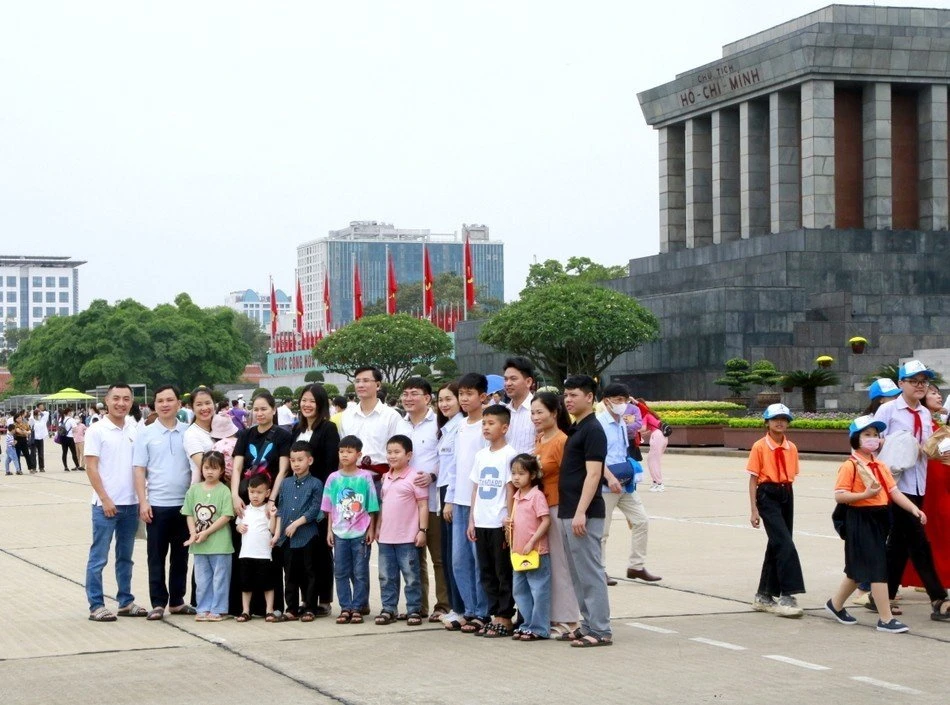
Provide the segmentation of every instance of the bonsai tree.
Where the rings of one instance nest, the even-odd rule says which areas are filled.
[[[304,379],[306,383],[320,382],[324,382],[324,376],[323,372],[312,370],[306,373]]]
[[[290,398],[293,396],[293,390],[288,386],[278,386],[273,390],[273,394],[278,401]]]
[[[751,365],[750,371],[750,375],[753,379],[753,383],[764,387],[770,391],[783,380],[783,375],[775,366],[772,362],[766,359],[762,359],[757,361]]]
[[[749,389],[752,384],[756,383],[756,378],[754,374],[751,370],[751,364],[747,360],[740,358],[732,358],[725,363],[724,370],[724,374],[718,379],[714,381],[714,384],[727,387],[732,393],[734,397],[740,397]]]
[[[788,388],[801,388],[803,410],[806,412],[817,412],[817,388],[838,385],[840,380],[837,374],[825,368],[817,368],[811,371],[797,370],[786,373],[781,380],[782,386]]]

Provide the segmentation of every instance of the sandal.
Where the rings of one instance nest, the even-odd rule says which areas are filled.
[[[264,622],[273,623],[279,622],[277,616],[272,612],[267,612],[264,618]]]
[[[439,610],[436,610],[429,616],[428,621],[430,623],[438,623],[442,621],[442,619],[446,614]]]
[[[352,613],[348,610],[342,610],[336,621],[337,624],[346,624],[351,622],[353,617]]]
[[[473,618],[460,627],[460,631],[464,634],[479,635],[479,632],[483,630],[486,626],[484,621],[478,618]]]
[[[545,638],[537,634],[529,632],[525,632],[520,635],[520,641],[524,642],[528,642],[544,640]]]
[[[365,621],[359,611],[355,611],[351,614],[350,623],[353,624],[361,624]]]
[[[897,616],[904,614],[900,605],[895,600],[890,600],[890,607],[892,615]],[[873,598],[869,598],[868,602],[864,605],[866,609],[874,612],[878,611]],[[950,619],[949,615],[946,619]]]
[[[443,626],[445,630],[450,631],[461,631],[465,623],[458,619],[454,619],[454,620],[443,622]]]
[[[315,614],[310,611],[304,611],[300,617],[300,621],[306,623],[313,622],[315,618]]]
[[[579,627],[575,629],[563,633],[557,637],[557,641],[572,641],[580,640],[584,636]]]
[[[246,612],[243,612],[234,620],[239,623],[245,623],[251,620],[251,615]]]
[[[95,622],[115,622],[117,619],[116,615],[103,606],[90,613],[88,619]]]
[[[416,612],[412,612],[407,615],[407,626],[419,626],[423,624],[423,620],[420,614]]]
[[[146,620],[151,621],[158,621],[163,619],[164,613],[165,611],[163,607],[157,607],[159,608],[154,608],[147,613]]]
[[[147,617],[149,613],[145,608],[138,605],[133,602],[117,611],[117,616],[126,617]]]
[[[950,599],[945,598],[940,600],[932,602],[932,606],[931,619],[935,621],[950,621]]]
[[[586,648],[612,645],[612,639],[605,637],[597,637],[591,634],[588,634],[576,639],[571,642],[571,647],[580,648]]]
[[[486,639],[491,638],[501,638],[510,637],[512,634],[511,628],[501,623],[493,623],[487,628],[484,636]]]
[[[319,604],[317,608],[311,612],[316,618],[330,616],[332,612],[332,609],[330,605]]]
[[[177,615],[196,615],[196,608],[188,604],[184,604],[174,608],[169,608],[169,613]]]
[[[298,621],[299,619],[295,612],[286,609],[282,616],[281,621],[289,622]]]
[[[386,611],[382,611],[379,615],[376,616],[374,621],[377,626],[384,626],[392,624],[395,619],[394,615],[390,612]]]

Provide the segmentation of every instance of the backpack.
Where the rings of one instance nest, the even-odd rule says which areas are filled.
[[[59,424],[54,438],[54,443],[62,444],[67,436],[68,432],[65,423],[65,419],[62,419]]]

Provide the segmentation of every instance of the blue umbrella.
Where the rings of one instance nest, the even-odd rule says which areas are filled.
[[[504,380],[502,376],[495,374],[487,375],[488,387],[487,393],[492,394],[496,392],[503,391],[504,387]]]

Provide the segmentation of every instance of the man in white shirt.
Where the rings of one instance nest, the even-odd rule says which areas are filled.
[[[534,454],[536,431],[531,419],[531,403],[533,399],[534,371],[531,362],[523,357],[513,357],[506,360],[503,371],[504,389],[510,401],[504,405],[510,410],[511,418],[506,438],[508,444],[518,453]]]
[[[348,407],[343,413],[341,437],[351,435],[359,437],[363,444],[363,456],[359,466],[373,473],[378,491],[381,485],[382,476],[389,470],[386,457],[386,446],[389,439],[394,435],[402,433],[408,435],[406,423],[396,411],[381,401],[378,395],[382,380],[381,370],[371,366],[363,366],[354,372],[354,387],[356,392],[358,403]]]
[[[115,536],[115,570],[117,586],[118,616],[145,617],[148,611],[135,603],[131,588],[134,540],[138,524],[138,504],[134,486],[133,447],[137,425],[128,415],[133,399],[131,387],[121,382],[109,387],[106,394],[106,414],[87,431],[85,438],[85,468],[94,493],[92,501],[92,520],[93,538],[86,569],[86,591],[89,604],[89,620],[99,622],[116,622],[116,615],[105,607],[102,582],[102,572],[107,562],[113,536]]]
[[[44,403],[40,402],[37,405],[32,416],[29,421],[33,431],[34,445],[34,454],[39,472],[45,472],[45,442],[49,435],[49,413],[46,409]]]
[[[436,587],[436,605],[428,621],[437,622],[450,610],[448,592],[442,564],[441,525],[439,514],[438,474],[439,470],[438,445],[438,423],[436,415],[431,407],[432,389],[428,381],[421,377],[411,377],[406,381],[401,398],[402,404],[407,413],[405,419],[411,428],[409,435],[413,444],[412,467],[419,471],[414,482],[418,487],[427,487],[429,494],[429,517],[427,538],[427,548],[432,561]],[[428,573],[425,549],[420,549],[420,563],[422,590],[422,613],[428,613]]]
[[[292,408],[292,399],[286,398],[277,411],[277,425],[289,431],[291,431],[296,418]]]

